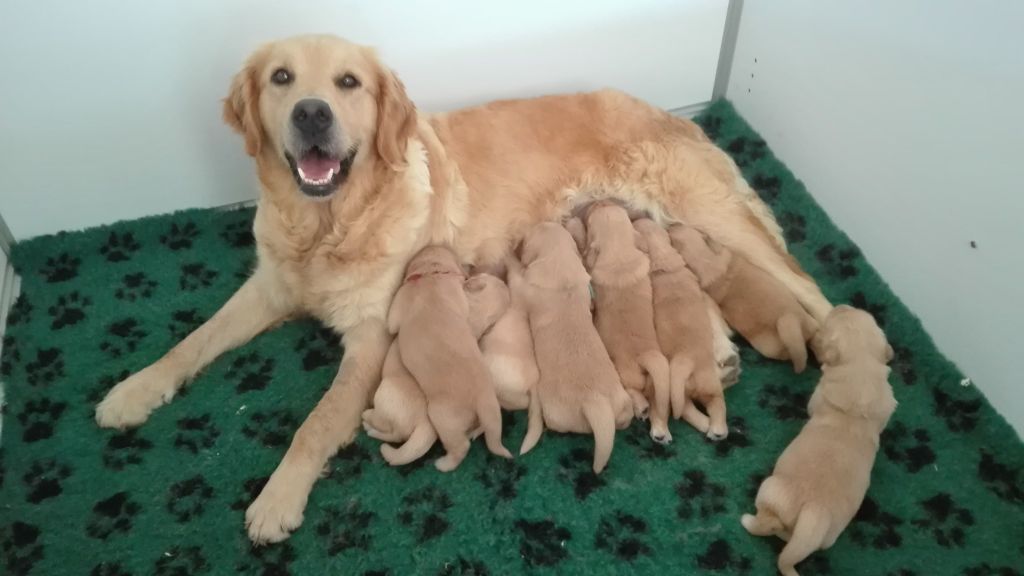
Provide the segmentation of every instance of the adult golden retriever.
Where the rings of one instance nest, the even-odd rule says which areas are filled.
[[[274,42],[257,49],[233,81],[223,109],[224,120],[244,137],[246,151],[255,159],[262,190],[254,224],[259,264],[253,274],[215,315],[156,362],[115,386],[97,407],[96,418],[101,427],[135,427],[217,356],[296,314],[310,313],[343,335],[345,357],[329,390],[298,430],[284,458],[246,514],[249,535],[256,543],[280,541],[301,524],[308,494],[329,457],[352,440],[380,378],[381,366],[390,342],[384,320],[408,259],[427,243],[448,243],[466,264],[493,265],[536,222],[561,218],[581,203],[611,196],[663,222],[683,220],[741,253],[784,283],[816,318],[823,319],[832,306],[788,254],[771,213],[738,174],[735,164],[693,124],[615,91],[497,102],[448,114],[419,115],[396,76],[379,62],[372,50],[331,36],[304,36]]]

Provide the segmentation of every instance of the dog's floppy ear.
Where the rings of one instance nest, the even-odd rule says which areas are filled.
[[[224,121],[238,133],[243,135],[245,140],[245,148],[248,155],[255,157],[261,152],[263,138],[263,130],[259,114],[259,96],[258,61],[262,53],[258,52],[251,57],[240,71],[236,74],[231,83],[228,96],[223,100],[223,107],[222,116]]]
[[[376,147],[379,155],[388,166],[395,170],[403,169],[406,164],[405,154],[408,141],[414,134],[417,120],[415,107],[407,95],[403,84],[392,71],[382,66],[378,78]]]
[[[564,226],[570,234],[575,242],[578,250],[581,255],[583,254],[586,242],[586,231],[582,220],[578,217],[572,217],[565,222]]]

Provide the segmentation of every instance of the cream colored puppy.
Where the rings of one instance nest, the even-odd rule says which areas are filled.
[[[503,457],[512,457],[501,441],[501,412],[487,370],[471,327],[469,301],[463,287],[464,273],[450,249],[430,245],[419,252],[408,265],[404,282],[394,298],[388,316],[389,332],[396,334],[402,361],[419,384],[427,400],[427,414],[447,452],[434,463],[440,471],[450,471],[457,467],[469,450],[471,431],[481,427],[490,452]]]
[[[830,313],[815,340],[815,351],[822,363],[822,377],[808,404],[809,421],[780,457],[771,476],[762,483],[756,498],[757,515],[743,515],[741,522],[751,534],[759,536],[776,535],[788,542],[778,557],[778,570],[786,576],[799,576],[794,566],[815,551],[831,547],[858,511],[870,483],[870,475],[879,445],[879,438],[897,404],[888,381],[889,369],[886,364],[892,359],[892,352],[882,331],[868,313],[846,306],[838,306]]]

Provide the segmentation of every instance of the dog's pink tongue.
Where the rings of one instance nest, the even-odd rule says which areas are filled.
[[[298,164],[302,177],[306,180],[318,181],[326,179],[333,169],[336,174],[340,167],[340,160],[317,154],[308,154],[300,160]]]

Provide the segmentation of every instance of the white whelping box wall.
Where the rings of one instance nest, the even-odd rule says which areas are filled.
[[[1024,3],[999,0],[822,3],[809,0],[745,0],[727,96],[834,219],[850,235],[912,311],[917,313],[943,353],[956,362],[1019,433],[1024,434],[1024,387],[1019,376],[1023,325],[1024,239],[1021,168],[1024,151],[1024,45]]]
[[[411,0],[360,2],[352,0],[176,0],[71,2],[60,0],[0,2],[0,209],[17,239],[192,207],[220,206],[254,198],[257,190],[251,162],[244,155],[241,142],[220,120],[220,101],[247,54],[267,40],[309,32],[333,33],[377,47],[385,62],[397,71],[422,111],[440,111],[500,98],[613,87],[628,91],[667,110],[710,101],[728,4],[725,0],[572,0],[560,2],[530,0],[418,2]]]

